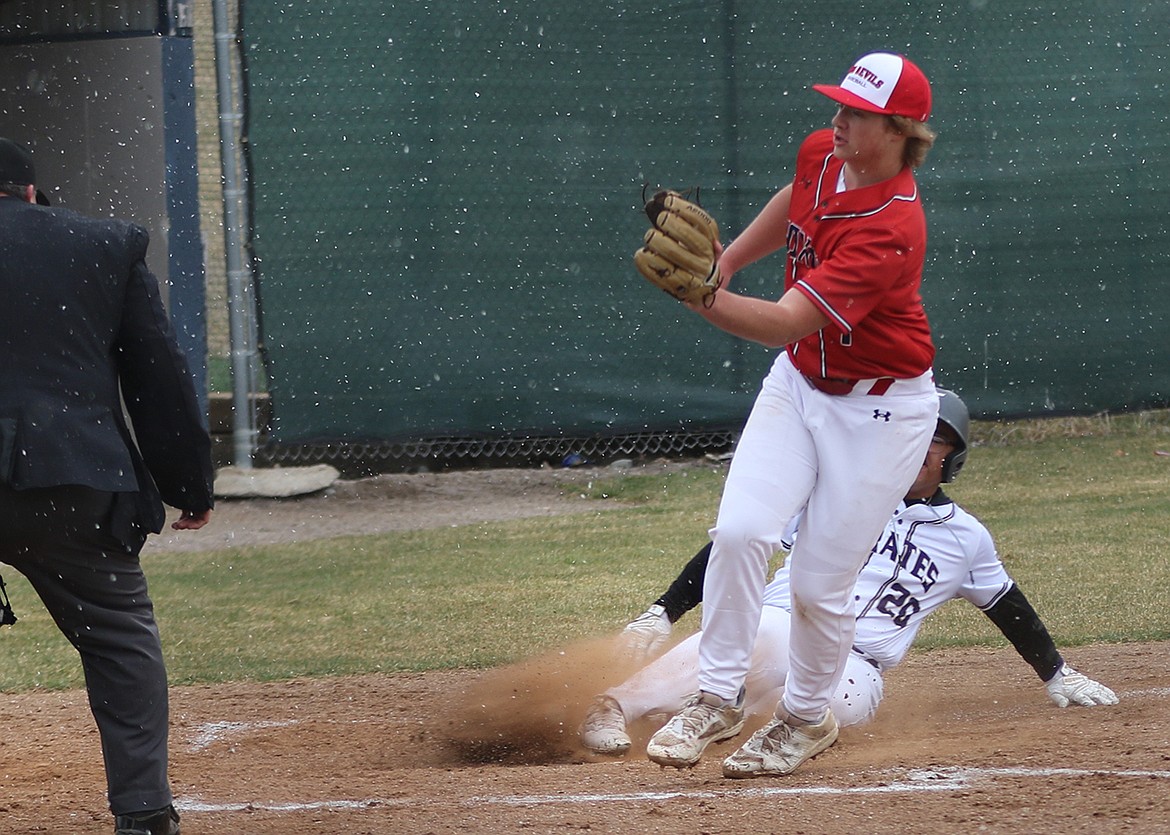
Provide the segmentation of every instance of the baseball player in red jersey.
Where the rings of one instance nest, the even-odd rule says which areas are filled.
[[[926,224],[913,171],[924,159],[935,137],[925,123],[931,108],[931,90],[923,72],[903,56],[877,52],[858,59],[840,84],[813,87],[839,104],[830,129],[815,132],[799,147],[794,179],[780,190],[719,259],[725,283],[740,269],[784,247],[787,251],[784,292],[777,302],[719,290],[710,306],[692,305],[694,311],[726,332],[773,347],[784,347],[765,380],[738,442],[711,536],[712,550],[704,587],[697,694],[650,739],[646,753],[652,761],[681,768],[695,765],[708,744],[737,736],[743,725],[744,686],[760,621],[768,561],[781,544],[786,522],[803,513],[802,532],[789,558],[793,615],[785,689],[769,734],[753,736],[724,766],[756,757],[766,773],[786,774],[835,742],[839,727],[829,705],[852,645],[854,626],[852,588],[869,550],[918,473],[936,425],[938,402],[931,371],[934,349],[919,291],[926,244]]]

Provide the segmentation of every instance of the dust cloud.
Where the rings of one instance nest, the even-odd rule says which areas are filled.
[[[637,666],[621,660],[616,651],[616,639],[612,636],[574,643],[565,648],[486,672],[463,696],[446,726],[440,732],[454,761],[470,764],[494,763],[531,765],[568,762],[588,758],[579,743],[577,731],[592,697],[629,676]]]

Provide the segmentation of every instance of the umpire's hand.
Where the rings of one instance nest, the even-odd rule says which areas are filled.
[[[212,510],[209,509],[201,511],[193,511],[183,510],[179,518],[170,526],[175,530],[197,530],[203,527],[210,521]]]

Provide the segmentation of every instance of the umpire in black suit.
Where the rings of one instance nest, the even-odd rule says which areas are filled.
[[[144,262],[149,236],[142,227],[120,221],[94,219],[51,206],[36,189],[35,169],[25,148],[0,138],[0,559],[27,576],[61,631],[81,655],[90,705],[100,732],[111,809],[118,835],[177,835],[179,828],[168,778],[168,700],[166,672],[153,608],[138,555],[147,535],[160,532],[166,519],[163,502],[182,511],[172,528],[199,529],[209,521],[213,504],[213,474],[209,437],[188,366],[168,324],[157,281]]]

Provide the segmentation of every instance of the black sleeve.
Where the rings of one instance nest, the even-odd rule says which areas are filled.
[[[1043,681],[1049,681],[1061,667],[1063,660],[1041,619],[1018,586],[1013,584],[1010,590],[984,612],[1000,630],[1018,652],[1033,668]]]
[[[148,235],[142,227],[130,226],[128,241],[131,261],[119,329],[113,346],[126,410],[130,416],[137,446],[164,502],[180,510],[200,512],[214,507],[214,469],[211,453],[211,440],[186,359],[178,345],[162,300],[158,282],[145,263]]]
[[[710,541],[694,555],[663,595],[654,602],[663,606],[671,623],[677,622],[684,614],[697,606],[702,600],[704,578],[710,556],[712,546]]]

